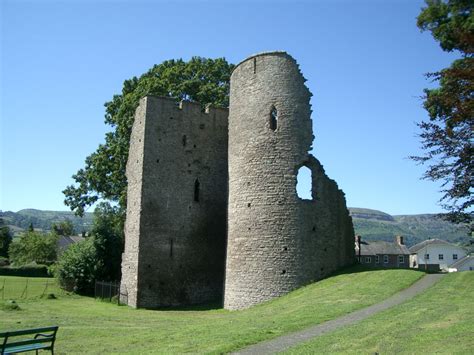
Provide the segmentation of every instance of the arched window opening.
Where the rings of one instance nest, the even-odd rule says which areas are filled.
[[[200,188],[200,183],[198,179],[196,179],[194,185],[194,200],[195,202],[199,202]]]
[[[306,166],[302,166],[298,171],[297,178],[297,183],[296,187],[297,193],[299,198],[305,200],[312,200],[312,174],[311,170],[307,167]]]
[[[277,129],[278,125],[278,113],[275,107],[273,107],[270,114],[270,128],[274,131]]]

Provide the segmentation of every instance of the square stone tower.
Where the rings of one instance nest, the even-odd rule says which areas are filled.
[[[226,235],[227,187],[227,157],[228,113],[226,109],[209,109],[203,112],[199,103],[183,102],[179,105],[173,99],[149,96],[142,99],[136,111],[127,166],[128,191],[127,212],[125,230],[125,249],[122,259],[122,273],[121,294],[122,301],[132,306],[149,308],[200,303],[222,299],[224,278]]]

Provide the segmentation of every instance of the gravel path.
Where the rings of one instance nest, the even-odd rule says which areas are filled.
[[[345,326],[353,324],[367,318],[372,315],[402,303],[407,300],[424,291],[429,287],[436,283],[445,274],[427,274],[408,288],[397,293],[384,301],[327,322],[293,333],[289,334],[256,344],[240,350],[233,354],[272,354],[286,350],[298,344]]]

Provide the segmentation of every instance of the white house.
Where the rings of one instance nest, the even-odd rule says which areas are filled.
[[[468,271],[474,271],[474,255],[470,255],[472,256],[467,256],[450,265],[449,270],[449,272]]]
[[[433,269],[433,266],[438,265],[441,270],[447,271],[452,264],[466,257],[467,253],[463,248],[439,239],[428,239],[409,248],[411,254],[410,261],[411,261],[410,265],[414,268],[422,268]]]

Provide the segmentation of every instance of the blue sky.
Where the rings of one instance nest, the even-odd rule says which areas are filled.
[[[419,97],[430,84],[422,74],[448,66],[456,54],[443,53],[429,33],[421,33],[416,26],[416,17],[424,3],[416,0],[305,1],[46,1],[1,0],[1,124],[0,209],[16,211],[23,208],[66,210],[61,191],[74,180],[70,177],[84,165],[84,158],[95,150],[109,128],[104,123],[104,103],[120,92],[124,80],[142,74],[154,65],[171,58],[222,57],[236,64],[251,54],[269,50],[285,50],[298,61],[312,93],[314,143],[313,154],[321,161],[327,173],[345,191],[348,206],[378,209],[391,214],[408,214],[441,212],[437,202],[441,196],[439,184],[420,179],[424,169],[406,158],[419,152],[416,123],[427,117]]]

